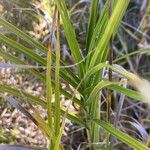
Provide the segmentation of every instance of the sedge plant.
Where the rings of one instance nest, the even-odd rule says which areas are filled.
[[[143,84],[142,79],[135,75],[125,70],[116,67],[111,64],[106,63],[109,54],[110,42],[115,35],[127,8],[130,0],[111,0],[111,15],[110,12],[110,5],[109,0],[106,1],[100,15],[99,16],[98,9],[99,0],[91,0],[89,20],[87,30],[86,39],[86,43],[84,47],[84,56],[81,50],[76,35],[75,30],[71,22],[69,12],[66,5],[65,0],[55,0],[54,21],[54,25],[56,25],[56,34],[57,40],[55,52],[52,52],[52,43],[50,38],[48,48],[36,41],[28,35],[20,30],[12,24],[1,18],[0,19],[0,25],[24,41],[44,55],[40,55],[33,50],[5,35],[0,32],[0,41],[11,48],[12,50],[23,54],[37,64],[39,66],[35,66],[28,64],[17,57],[5,52],[1,48],[0,52],[0,56],[14,64],[10,65],[6,65],[5,67],[19,67],[26,68],[27,71],[43,82],[46,86],[46,95],[45,99],[41,99],[14,87],[2,84],[0,84],[0,92],[7,92],[9,95],[17,97],[24,102],[27,101],[31,106],[34,111],[33,116],[27,113],[16,100],[11,97],[7,98],[11,104],[29,117],[49,139],[50,144],[48,148],[52,150],[63,149],[61,142],[61,138],[65,124],[65,117],[74,122],[84,127],[85,127],[88,140],[87,147],[92,150],[101,149],[100,144],[99,144],[102,140],[100,132],[100,128],[108,133],[106,137],[107,143],[105,147],[109,148],[109,134],[114,136],[132,148],[140,150],[149,150],[149,148],[142,143],[116,128],[110,122],[110,108],[108,108],[107,120],[102,120],[101,111],[101,99],[102,89],[106,88],[112,91],[116,91],[134,99],[140,100],[144,99],[143,95],[136,91],[122,87],[118,82],[114,82],[110,80],[103,80],[103,72],[104,68],[108,68],[125,77],[136,87],[136,81],[140,82],[140,84]],[[76,71],[73,70],[63,62],[60,58],[60,21],[65,33],[66,38],[70,49],[72,57],[76,65]],[[64,110],[60,105],[60,94],[62,94],[77,105],[84,114],[81,116],[71,113],[67,110]],[[36,110],[32,106],[33,104],[40,105],[48,111],[48,123],[44,120]],[[73,95],[61,88],[61,81],[65,81],[67,84],[72,86],[74,90]],[[114,62],[120,59],[123,59],[132,55],[143,52],[149,52],[149,49],[142,49],[144,50],[137,51],[117,59]],[[37,69],[41,67],[46,67],[46,74],[42,73]],[[55,93],[55,102],[52,101],[52,94]],[[79,92],[80,98],[76,96],[75,92]],[[53,72],[55,79],[50,77]],[[61,117],[62,119],[62,124],[60,127]],[[148,80],[146,82],[148,87],[149,85]],[[141,92],[140,89],[136,88]]]

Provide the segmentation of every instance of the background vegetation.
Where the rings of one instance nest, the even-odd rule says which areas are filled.
[[[149,132],[150,126],[149,121],[150,115],[148,105],[150,85],[148,81],[149,79],[149,65],[150,61],[149,52],[149,20],[150,4],[148,0],[140,1],[116,0],[100,1],[96,0],[90,1],[69,1],[61,0],[51,1],[47,0],[35,1],[24,1],[14,0],[8,1],[2,0],[0,3],[0,31],[0,42],[1,46],[0,53],[1,59],[0,68],[2,80],[0,82],[1,102],[0,142],[5,144],[22,144],[28,146],[32,146],[32,149],[40,149],[40,147],[50,149],[137,149],[141,150],[145,149],[149,149]],[[7,102],[9,102],[14,108],[10,107]],[[21,112],[19,115],[17,109]],[[2,146],[8,148],[8,145]]]

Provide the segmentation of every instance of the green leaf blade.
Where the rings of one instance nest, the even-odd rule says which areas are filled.
[[[107,131],[114,136],[120,140],[124,143],[133,148],[139,150],[150,150],[150,148],[147,147],[143,144],[139,142],[127,134],[121,131],[109,124],[103,121],[101,121],[97,119],[93,119],[94,122]]]

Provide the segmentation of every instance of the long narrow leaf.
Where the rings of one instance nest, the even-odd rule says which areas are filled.
[[[1,56],[5,59],[13,62],[19,64],[25,64],[25,63],[16,57],[12,55],[9,54],[3,50],[0,50],[0,56]],[[73,78],[70,78],[66,72],[65,73],[63,69],[61,72],[60,70],[60,74],[61,76],[64,80],[75,88],[78,86],[77,83],[74,82]],[[32,71],[32,72],[36,77],[40,77],[41,80],[43,77],[44,76],[38,76],[39,74],[40,73],[36,74],[36,72]],[[45,65],[41,67],[44,67],[46,65],[46,61],[42,59],[42,61],[44,64]],[[79,87],[78,91],[82,93],[81,87],[80,89]],[[54,72],[54,67],[53,70]],[[36,66],[35,67],[36,69]],[[29,70],[30,72],[30,69]]]
[[[117,138],[122,141],[122,142],[126,144],[134,149],[141,150],[150,150],[150,148],[147,147],[143,144],[139,142],[127,134],[121,131],[109,124],[103,121],[101,121],[97,119],[93,119],[92,121],[93,121],[101,127]]]
[[[86,50],[88,54],[88,50],[92,37],[95,27],[97,19],[98,12],[99,0],[93,0],[91,1],[90,14],[88,26],[87,36],[86,43]]]
[[[38,50],[43,52],[45,53],[47,52],[47,48],[42,45],[41,43],[36,41],[28,35],[13,25],[6,21],[0,17],[0,25],[1,25],[5,28],[19,37],[28,43],[33,47],[38,49]],[[73,81],[77,81],[78,82],[79,80],[77,76],[68,68],[64,68],[65,71],[66,69],[67,74],[70,75],[70,78],[71,76]],[[55,59],[55,56],[52,52],[52,59],[56,60]],[[61,65],[64,66],[63,62],[61,62]]]
[[[124,54],[124,55],[120,57],[115,59],[113,62],[115,63],[121,60],[129,57],[137,54],[144,54],[148,53],[149,55],[150,51],[150,48],[146,49],[135,50],[134,52],[133,52],[126,54]]]
[[[116,72],[121,75],[125,77],[130,80],[134,80],[132,79],[136,78],[136,75],[124,69],[120,66],[115,65],[113,66],[110,65],[105,63],[100,63],[94,67],[87,72],[84,77],[85,80],[89,79],[90,76],[95,73],[99,71],[101,71],[101,69],[105,67],[108,68],[112,69],[115,73]]]
[[[5,60],[9,60],[9,61],[14,63],[18,65],[22,65],[22,68],[29,70],[27,71],[29,72],[36,77],[42,81],[45,81],[45,75],[44,75],[38,71],[33,68],[35,67],[31,68],[33,67],[29,68],[31,67],[26,67],[24,66],[29,66],[23,61],[22,61],[15,56],[14,55],[10,55],[10,54],[2,50],[0,50],[0,56],[2,56]]]
[[[9,54],[4,51],[1,50],[0,52],[0,56],[1,56],[5,59],[7,59],[12,62],[17,64],[26,65],[28,65],[23,61],[22,61],[15,56],[13,56]],[[23,69],[27,69],[28,73],[29,72],[39,79],[44,82],[46,81],[45,75],[36,70],[35,70],[31,68],[25,68]],[[60,88],[62,94],[68,98],[72,99],[75,103],[76,103],[81,106],[83,106],[83,102],[74,97],[72,98],[72,95],[68,93],[68,92],[61,88],[61,90]],[[54,85],[54,82],[53,83]]]
[[[30,103],[41,105],[42,107],[46,108],[46,104],[47,105],[45,101],[44,100],[39,98],[35,96],[32,96],[32,95],[20,90],[13,88],[9,87],[11,86],[5,85],[0,84],[0,92],[6,92],[14,96],[16,96],[22,99],[20,100],[23,100],[23,102],[27,101],[28,99]],[[85,122],[75,115],[70,113],[68,113],[67,115],[67,119],[68,118],[73,121],[83,126],[85,126]],[[61,109],[61,113],[64,114],[65,114],[65,111]],[[25,101],[23,98],[26,97]],[[71,94],[70,97],[71,98],[72,98]],[[54,110],[54,107],[53,108]]]
[[[45,65],[46,64],[46,60],[45,60],[41,57],[38,55],[33,51],[18,43],[2,34],[0,34],[0,41],[3,42],[13,48],[19,52],[20,52],[32,59],[33,61],[37,62],[42,65]]]
[[[20,30],[16,27],[0,17],[0,25],[2,25],[5,29],[9,30],[13,33],[17,35],[17,36],[21,38],[27,42],[32,46],[36,48],[45,53],[47,52],[47,48],[45,47],[41,44],[39,44],[41,43],[34,40],[32,39],[34,38],[32,38],[28,35],[22,31]]]
[[[62,20],[64,29],[65,31],[66,37],[70,48],[73,56],[77,64],[78,63],[82,60],[82,58],[80,50],[76,37],[74,29],[72,25],[71,24],[70,19],[68,14],[66,5],[64,0],[58,0],[54,1],[56,2],[58,9],[61,15]],[[80,70],[80,74],[82,77],[83,71],[83,67],[81,62],[78,66],[79,72]]]
[[[31,120],[32,120],[35,125],[48,137],[46,138],[51,138],[52,137],[52,139],[53,143],[54,142],[56,141],[56,137],[54,135],[53,138],[52,135],[53,134],[52,130],[41,116],[39,112],[34,108],[33,108],[31,104],[30,105],[33,111],[33,115],[30,114],[26,109],[22,107],[20,103],[15,100],[14,98],[10,97],[7,98],[7,99],[12,106],[16,108],[22,113],[26,116]],[[58,150],[61,149],[62,149],[60,143],[58,146]]]
[[[91,39],[90,44],[88,48],[90,50],[88,50],[90,55],[88,57],[86,64],[86,68],[88,71],[90,61],[95,50],[94,49],[96,48],[104,33],[104,32],[109,20],[109,2],[111,1],[107,0],[105,3],[104,7],[102,9],[100,16],[98,20],[95,28],[93,32],[92,38]]]
[[[47,63],[46,78],[46,90],[47,104],[48,118],[48,123],[50,128],[52,128],[52,87],[51,72],[51,66],[52,62],[51,57],[51,49],[49,44],[47,55]]]
[[[131,98],[138,100],[143,100],[143,96],[138,92],[127,88],[125,88],[116,84],[112,84],[114,85],[108,86],[108,90],[109,89],[116,91],[125,95]]]
[[[32,95],[25,92],[24,91],[13,88],[9,87],[11,86],[5,85],[0,84],[0,92],[6,92],[14,96],[16,96],[22,98],[23,95],[29,99],[30,99],[30,101],[31,103],[40,105],[44,107],[45,105],[46,107],[46,102],[42,99],[39,98],[35,96],[32,96]]]
[[[11,97],[7,97],[9,98],[6,98],[11,105],[16,108],[22,113],[30,119],[32,120],[35,125],[39,127],[44,134],[48,137],[50,137],[52,132],[51,130],[45,122],[40,116],[39,114],[35,113],[33,114],[37,116],[35,116],[31,115],[26,109],[22,107],[20,103],[15,100],[15,99]]]
[[[57,136],[59,135],[60,125],[60,80],[59,75],[60,77],[59,73],[60,75],[60,16],[58,11],[57,14],[57,22],[56,20],[57,24],[57,40],[56,55],[56,61],[55,76],[55,110],[54,115],[55,113],[54,119],[55,135]]]
[[[63,131],[65,127],[65,120],[67,116],[67,113],[69,112],[66,111],[64,116],[62,120],[62,124],[60,129],[59,132],[59,133],[56,139],[55,144],[54,150],[58,150],[61,140],[63,133]]]
[[[86,101],[85,105],[87,105],[93,102],[95,98],[95,95],[97,95],[99,91],[105,87],[108,87],[106,86],[110,85],[114,83],[107,81],[102,81],[96,85],[90,94],[87,100]],[[93,98],[94,98],[94,99],[93,100]]]
[[[101,62],[105,61],[107,57],[108,49],[107,50],[108,43],[113,33],[117,31],[116,30],[118,27],[120,23],[126,9],[128,5],[129,1],[130,0],[126,0],[120,1],[118,0],[114,9],[112,13],[112,15],[109,21],[102,38],[99,42],[94,53],[90,62],[90,64],[89,68],[93,67],[96,64],[100,62]]]

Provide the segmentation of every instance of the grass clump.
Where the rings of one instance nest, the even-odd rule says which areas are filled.
[[[64,149],[61,140],[66,118],[85,127],[88,141],[87,148],[95,150],[100,149],[105,147],[109,149],[110,147],[110,134],[114,136],[129,146],[135,149],[148,150],[148,147],[132,137],[116,128],[112,125],[110,113],[111,109],[111,102],[112,92],[116,91],[135,99],[142,100],[143,96],[139,92],[123,87],[120,82],[116,82],[111,79],[114,72],[126,78],[135,86],[136,80],[143,82],[139,77],[127,71],[112,64],[112,61],[107,62],[109,54],[111,58],[112,48],[112,40],[115,36],[118,30],[118,28],[129,4],[129,0],[118,0],[106,1],[100,15],[98,12],[98,0],[92,0],[90,6],[90,12],[88,25],[85,39],[86,41],[83,49],[81,50],[76,36],[75,29],[70,20],[70,15],[66,5],[65,0],[54,0],[53,16],[52,33],[49,38],[48,46],[47,47],[36,41],[13,25],[1,18],[0,19],[0,25],[2,26],[36,49],[35,51],[12,39],[3,34],[0,34],[0,41],[12,48],[14,50],[25,55],[29,59],[33,59],[31,60],[39,66],[31,65],[23,61],[18,57],[9,54],[2,50],[0,52],[0,56],[16,64],[6,67],[19,67],[19,65],[25,68],[33,75],[42,81],[46,86],[46,95],[45,99],[41,99],[30,94],[15,88],[13,88],[7,85],[0,84],[0,92],[6,92],[13,96],[17,96],[21,100],[26,99],[33,110],[33,115],[30,114],[13,98],[9,96],[8,101],[15,107],[30,118],[41,130],[49,140],[50,143],[48,149],[53,150],[60,149]],[[60,29],[62,25],[68,45],[70,49],[71,55],[75,63],[76,72],[73,70],[62,61],[60,57],[61,42],[60,37]],[[61,108],[60,103],[60,94],[62,94],[78,106],[83,113],[82,117],[71,113],[66,109]],[[106,113],[107,119],[103,120],[101,115],[102,105],[102,91],[105,87],[110,90],[107,101]],[[48,110],[48,123],[41,117],[39,112],[32,107],[33,104],[38,104]],[[74,92],[73,95],[61,88],[61,80],[73,88]],[[37,68],[45,68],[47,73],[40,72]],[[109,79],[103,74],[109,70]],[[55,102],[52,101],[52,94],[55,93]],[[100,132],[100,127],[105,134],[103,137]],[[56,44],[52,42],[55,36],[57,40]],[[122,57],[121,59],[133,54],[133,53]],[[77,93],[81,96],[77,97],[75,93]],[[104,142],[103,146],[101,146],[100,142]],[[56,48],[54,53],[52,47]],[[51,78],[54,74],[55,79]],[[140,92],[142,91],[136,87]],[[62,120],[62,124],[60,125],[61,120]],[[41,52],[44,55],[40,55]]]

